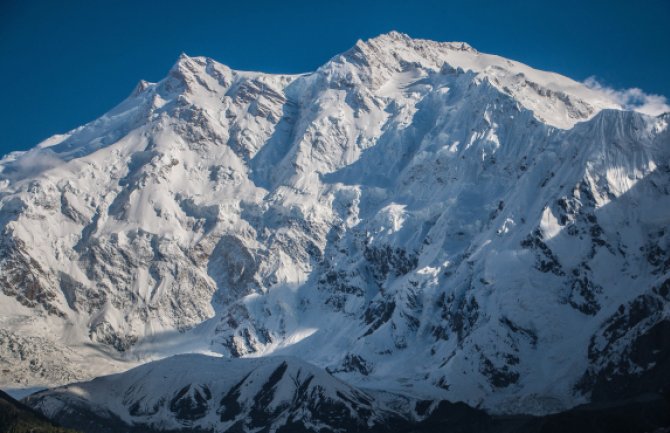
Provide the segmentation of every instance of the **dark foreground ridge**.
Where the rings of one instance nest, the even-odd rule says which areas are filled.
[[[400,419],[396,419],[386,424],[367,428],[364,424],[351,421],[329,427],[322,426],[318,429],[309,426],[298,420],[290,421],[275,431],[282,433],[364,432],[369,433],[430,433],[434,432],[467,433],[636,433],[648,432],[663,433],[670,432],[670,400],[665,396],[651,394],[635,399],[606,404],[587,404],[564,412],[540,417],[528,416],[491,416],[482,411],[460,403],[441,402],[432,414],[423,421],[415,423]],[[163,430],[142,424],[130,426],[114,415],[108,418],[79,409],[72,412],[67,411],[57,417],[58,421],[67,427],[80,430],[85,433],[158,433],[215,432],[220,430],[204,430],[197,428],[187,428],[176,430]],[[51,426],[47,421],[41,430],[20,429],[14,430],[0,429],[0,432],[69,432],[73,431]],[[256,413],[257,419],[247,420],[258,428],[257,432],[270,432],[269,425],[263,426],[263,422],[268,422],[269,413]],[[225,431],[232,432],[246,432],[241,423]],[[330,416],[323,412],[322,416]],[[311,416],[318,417],[318,413]]]
[[[426,420],[402,431],[408,433],[451,432],[456,433],[563,433],[567,432],[578,433],[622,433],[645,432],[670,432],[670,403],[668,396],[654,395],[647,395],[636,399],[604,404],[589,404],[580,406],[564,412],[540,417],[526,416],[491,416],[462,404],[441,403],[437,410]]]
[[[4,392],[0,390],[0,433],[76,433],[75,431],[61,427],[51,421],[41,414],[13,398]]]

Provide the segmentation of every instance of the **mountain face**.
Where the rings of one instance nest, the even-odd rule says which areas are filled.
[[[436,43],[392,33],[360,43],[308,75],[280,75],[235,71],[208,58],[181,56],[166,78],[156,84],[141,82],[129,98],[99,119],[66,134],[53,137],[27,152],[9,154],[0,163],[0,350],[2,386],[57,385],[120,371],[146,361],[181,353],[214,353],[229,358],[285,356],[315,365],[357,389],[380,390],[414,399],[461,401],[493,413],[547,414],[588,402],[630,399],[647,392],[667,392],[670,379],[670,154],[669,114],[653,117],[620,108],[608,95],[566,78],[477,51],[464,43]],[[122,419],[128,406],[110,410]],[[359,407],[374,412],[363,397]]]

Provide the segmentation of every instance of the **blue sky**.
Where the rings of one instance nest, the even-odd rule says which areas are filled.
[[[424,0],[402,1],[351,0],[329,1],[197,1],[88,0],[84,1],[0,0],[0,82],[3,86],[0,107],[0,153],[27,149],[53,134],[66,131],[98,117],[126,97],[140,79],[155,81],[163,78],[180,53],[210,56],[237,69],[292,73],[313,70],[334,55],[351,47],[356,41],[395,29],[411,36],[444,41],[466,41],[479,50],[512,58],[537,68],[555,71],[581,81],[593,75],[612,88],[640,87],[648,93],[670,96],[670,0],[606,1],[594,0],[530,1],[443,1]]]

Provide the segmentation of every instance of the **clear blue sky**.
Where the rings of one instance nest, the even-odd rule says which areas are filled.
[[[311,71],[334,55],[351,47],[356,41],[395,29],[411,36],[444,41],[466,41],[479,50],[516,59],[537,68],[555,71],[581,81],[592,75],[614,88],[640,87],[647,92],[670,96],[670,0],[603,1],[593,0],[530,1],[416,0],[399,1],[347,0],[327,1],[258,0],[216,1],[184,0],[180,1],[102,0],[0,0],[0,82],[3,88],[0,103],[0,153],[27,149],[50,135],[66,131],[98,117],[126,97],[140,78],[155,81],[163,78],[180,53],[209,56],[238,69],[289,73]]]

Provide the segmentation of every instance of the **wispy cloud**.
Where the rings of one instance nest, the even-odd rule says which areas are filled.
[[[670,111],[670,106],[666,97],[661,95],[648,94],[638,88],[620,89],[619,90],[608,87],[602,84],[594,77],[590,77],[585,80],[584,84],[591,89],[601,92],[625,109],[632,110],[642,113],[654,116]]]
[[[2,167],[0,167],[0,178],[7,178],[13,180],[18,180],[37,175],[60,165],[64,162],[59,156],[49,149],[40,149],[36,148],[25,152],[18,152],[8,155],[3,161]]]

